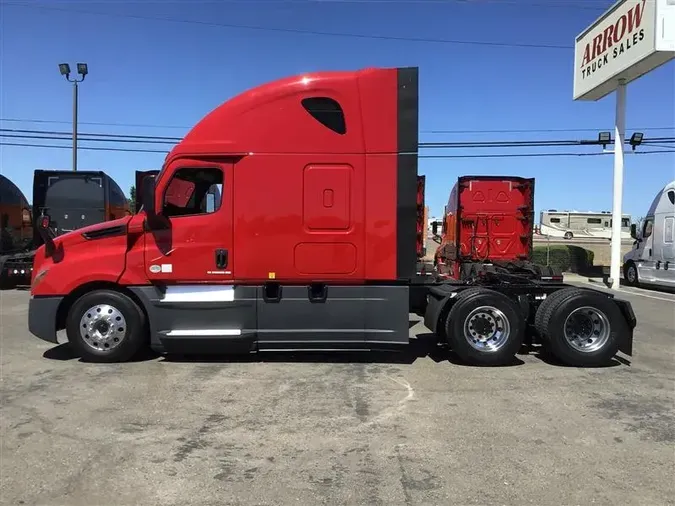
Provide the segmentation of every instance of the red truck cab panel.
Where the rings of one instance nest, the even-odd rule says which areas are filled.
[[[129,216],[115,220],[101,223],[78,229],[55,238],[53,251],[48,254],[44,244],[35,252],[31,295],[36,296],[64,296],[81,286],[91,282],[117,282],[125,270],[128,241],[127,226],[132,217]]]
[[[197,240],[195,235],[175,237],[165,251],[172,251],[171,279],[196,281],[200,274],[203,281],[231,280],[252,283],[275,279],[279,281],[312,280],[352,282],[404,279],[414,276],[416,255],[417,99],[417,69],[368,69],[354,72],[326,72],[283,79],[254,88],[222,104],[195,126],[168,156],[163,171],[157,176],[156,209],[166,206],[164,194],[178,170],[189,170],[199,160],[223,166],[224,184],[222,206],[212,230],[222,229],[223,239],[218,247],[214,241]],[[220,269],[215,265],[213,249],[227,249],[228,269]],[[193,255],[190,264],[176,259],[189,249],[195,253],[202,245],[205,252]],[[202,218],[182,218],[186,222],[201,222]],[[145,242],[149,249],[156,238]]]

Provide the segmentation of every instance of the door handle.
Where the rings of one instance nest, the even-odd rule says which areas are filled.
[[[228,250],[224,249],[215,249],[215,259],[216,267],[222,269],[227,267],[228,263]]]

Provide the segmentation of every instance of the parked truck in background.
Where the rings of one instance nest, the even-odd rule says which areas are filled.
[[[0,287],[11,285],[12,277],[15,273],[16,267],[14,259],[19,255],[31,249],[33,238],[33,230],[31,209],[26,198],[17,186],[5,176],[0,175]],[[20,266],[16,274],[28,279],[31,273]]]
[[[89,225],[121,218],[130,213],[126,197],[116,182],[103,171],[38,170],[33,173],[32,203],[32,212],[22,211],[23,228],[22,229],[23,239],[20,245],[15,244],[13,250],[4,255],[2,262],[2,276],[8,286],[25,285],[30,283],[35,250],[44,243],[44,239],[38,227],[33,226],[36,220],[46,214],[50,216],[50,235],[58,236]],[[21,196],[24,202],[26,197]]]
[[[552,281],[562,281],[561,274],[546,266],[537,265],[532,262],[534,202],[535,179],[507,176],[461,176],[452,189],[445,210],[440,232],[437,225],[432,225],[434,236],[440,235],[440,243],[435,253],[434,260],[435,269],[441,277],[459,280],[470,280],[488,273],[499,273],[506,275],[528,276],[533,279]]]
[[[631,235],[635,240],[633,249],[624,255],[624,280],[630,285],[635,286],[641,284],[671,288],[675,288],[675,180],[668,183],[657,193],[644,218],[639,225],[635,224],[631,225]]]
[[[55,344],[57,330],[65,328],[70,344],[85,361],[123,362],[148,345],[158,353],[246,353],[269,350],[347,350],[400,349],[409,343],[409,316],[414,293],[423,293],[425,325],[465,362],[482,365],[509,364],[529,333],[565,363],[580,366],[607,364],[618,351],[631,355],[635,318],[630,303],[603,292],[489,270],[470,282],[419,275],[419,259],[423,251],[423,186],[418,178],[418,68],[395,68],[319,73],[291,77],[264,84],[228,100],[204,117],[169,153],[158,176],[144,178],[141,211],[133,216],[86,227],[46,242],[36,253],[28,315],[29,330],[37,337]],[[219,196],[211,207],[207,198],[216,188]]]

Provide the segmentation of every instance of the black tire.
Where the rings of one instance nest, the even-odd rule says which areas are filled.
[[[67,317],[66,327],[68,339],[75,352],[85,361],[92,362],[124,362],[129,360],[143,347],[147,344],[146,321],[145,314],[133,300],[125,294],[112,290],[94,290],[85,294],[75,301],[70,310]],[[96,339],[97,333],[91,326],[101,325],[105,321],[107,339]],[[95,331],[90,335],[87,331],[84,336],[80,330],[87,324],[89,329]],[[121,320],[123,326],[118,325]]]
[[[635,264],[632,260],[627,262],[624,266],[624,279],[628,285],[633,286],[639,286],[639,281],[637,269]]]
[[[577,367],[597,367],[610,364],[619,349],[622,336],[629,331],[620,309],[608,296],[585,289],[570,287],[555,292],[546,298],[539,307],[535,316],[535,328],[548,350],[564,364]],[[576,346],[566,337],[566,321],[574,313],[568,329],[569,334],[574,334],[573,320],[579,321],[581,332],[576,336],[589,336],[588,340]],[[584,351],[582,344],[589,347]]]
[[[569,240],[571,240],[573,237],[573,233],[568,231],[564,235],[564,239]]]
[[[465,362],[472,365],[487,366],[505,365],[513,362],[514,357],[521,347],[524,340],[525,322],[517,304],[508,297],[498,292],[484,288],[471,288],[461,292],[449,312],[444,323],[447,342],[452,350]],[[491,341],[498,340],[499,348],[491,350],[479,350],[469,342],[477,335],[471,335],[472,331],[486,335],[492,335]],[[488,310],[477,313],[472,313],[483,305],[498,310],[501,314]],[[469,327],[469,321],[478,322],[485,328]],[[504,341],[500,342],[498,333],[500,326],[504,332]],[[465,332],[465,323],[468,328],[469,336]]]

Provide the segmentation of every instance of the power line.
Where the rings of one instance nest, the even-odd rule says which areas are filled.
[[[544,140],[540,141],[488,141],[466,142],[449,142],[427,143],[423,142],[418,144],[421,148],[483,148],[506,147],[554,147],[599,145],[600,143],[596,140]],[[675,137],[669,137],[665,138],[661,138],[643,139],[641,144],[650,144],[653,142],[675,142]],[[631,143],[629,139],[624,139],[625,144]],[[613,140],[607,144],[614,144]]]
[[[89,133],[78,132],[77,136],[81,140],[87,141],[108,142],[125,142],[147,144],[174,144],[183,140],[181,137],[155,137],[148,135],[133,135]],[[61,140],[66,141],[73,139],[71,132],[52,132],[45,130],[25,130],[10,128],[0,128],[0,137],[9,137],[25,139]]]
[[[471,0],[199,0],[202,4],[207,3],[220,4],[224,3],[235,4],[277,4],[314,5],[348,5],[352,4],[389,5],[393,4],[410,5],[428,4],[446,6],[453,4],[460,5],[467,5]],[[611,4],[602,0],[594,2],[590,0],[534,2],[521,0],[480,0],[474,4],[494,4],[516,6],[535,6],[539,7],[568,8],[572,7],[580,9],[603,11]],[[186,4],[191,3],[183,0],[145,0],[143,4]],[[118,0],[114,3],[123,4],[138,3],[137,0]],[[92,3],[83,1],[72,1],[71,3],[79,4]]]
[[[509,153],[491,154],[459,155],[419,155],[419,158],[435,159],[470,158],[514,158],[545,157],[586,157],[610,155],[611,152],[578,153],[564,152],[552,152],[550,153]],[[632,154],[639,155],[673,153],[673,150],[652,150],[650,151],[639,151],[632,152]]]
[[[434,142],[418,142],[419,149],[470,148],[506,148],[541,147],[560,147],[598,145],[598,140],[558,139],[551,140],[509,140]],[[141,135],[110,134],[104,133],[79,133],[78,136],[81,141],[87,141],[113,143],[153,144],[174,144],[182,141],[182,138],[174,137],[161,137]],[[0,128],[0,137],[18,139],[67,141],[72,140],[72,133],[55,131]],[[648,145],[656,142],[675,143],[675,137],[656,137],[643,139],[642,144]],[[629,143],[628,138],[624,142]]]
[[[217,2],[213,1],[213,3],[240,3],[238,4],[251,3],[275,4],[279,3],[302,5],[313,5],[366,4],[375,5],[379,4],[386,5],[394,4],[413,5],[426,4],[446,6],[450,4],[465,5],[469,4],[470,0],[220,0]],[[590,0],[576,2],[572,1],[566,2],[549,0],[548,2],[534,2],[522,0],[481,0],[473,3],[478,6],[481,4],[494,4],[514,6],[528,6],[551,8],[568,8],[573,7],[577,9],[600,11],[606,10],[611,3],[603,2],[593,2]],[[124,0],[132,4],[135,0]],[[156,0],[158,4],[161,0]],[[163,1],[160,3],[167,3]]]
[[[96,138],[88,138],[81,134],[78,134],[78,141],[83,142],[96,142],[119,143],[150,144],[175,144],[175,142],[156,140],[126,139]],[[15,138],[22,139],[45,140],[69,141],[73,138],[44,135],[7,134],[0,133],[0,138]]]
[[[525,48],[569,50],[573,49],[573,45],[521,43],[514,43],[468,40],[419,37],[388,36],[382,35],[372,35],[344,32],[327,32],[314,30],[276,27],[268,27],[255,25],[228,23],[221,23],[210,21],[167,18],[129,14],[90,11],[78,9],[68,9],[59,7],[40,5],[19,4],[5,1],[4,5],[32,8],[55,11],[100,16],[105,16],[152,21],[157,21],[215,27],[274,32],[305,35],[342,37],[377,40],[450,44],[470,45],[494,47]]]
[[[179,142],[183,138],[177,137],[155,136],[137,135],[106,133],[86,133],[78,132],[78,137],[83,136],[101,137],[143,140],[143,139],[155,141],[160,140],[164,140],[172,142]],[[14,129],[0,128],[0,132],[8,132],[16,134],[25,134],[46,135],[65,136],[66,139],[72,139],[72,133],[63,131],[34,130],[22,129]],[[104,139],[96,139],[99,140],[106,140]]]
[[[608,152],[585,153],[567,152],[553,152],[549,153],[511,153],[489,154],[461,155],[418,155],[419,158],[436,159],[480,158],[505,158],[528,157],[571,157],[600,156],[612,154]],[[97,147],[95,146],[78,146],[78,149],[85,150],[118,152],[151,153],[166,154],[166,150],[158,150],[127,148]],[[64,146],[29,143],[20,143],[0,141],[0,145],[22,147],[41,148],[64,149],[72,149],[71,146]],[[666,153],[673,154],[673,149],[665,150],[637,151],[632,154],[641,155],[662,154]]]
[[[522,129],[442,129],[420,130],[421,133],[434,134],[472,134],[495,133],[539,133],[590,132],[613,131],[614,128],[605,126],[596,128],[544,128]],[[77,121],[82,125],[122,127],[143,128],[172,129],[183,129],[188,130],[195,126],[150,124],[130,123],[90,122]],[[0,118],[0,124],[4,122],[15,123],[71,124],[72,121],[58,120],[19,118]],[[627,127],[626,130],[631,131],[675,131],[675,125],[673,126],[643,127]]]
[[[674,151],[675,153],[675,147],[671,146],[664,145],[652,143],[648,144],[651,146],[662,148],[666,148]]]
[[[151,128],[180,129],[189,129],[193,127],[189,126],[166,125],[150,124],[120,123],[92,122],[88,122],[78,121],[78,124],[82,124],[96,126],[115,126],[128,127]],[[57,120],[37,119],[4,118],[0,118],[0,123],[5,122],[32,123],[59,124],[71,124],[70,121]]]
[[[78,146],[78,150],[104,151],[119,152],[157,153],[166,154],[167,150],[154,150],[144,149],[122,148],[102,147],[88,146]],[[42,148],[65,149],[72,149],[72,146],[65,146],[41,144],[8,142],[0,141],[0,145],[20,147]]]
[[[600,128],[551,128],[529,129],[511,129],[489,130],[423,130],[424,133],[436,134],[481,133],[542,133],[565,132],[590,132],[613,131],[614,127],[604,127]],[[635,131],[675,131],[675,125],[668,127],[627,127],[626,130]]]

